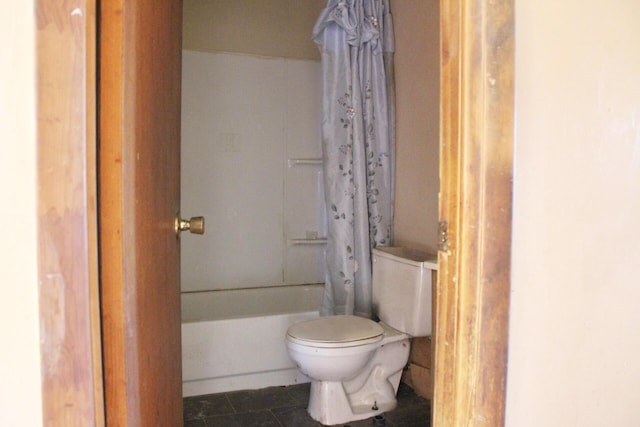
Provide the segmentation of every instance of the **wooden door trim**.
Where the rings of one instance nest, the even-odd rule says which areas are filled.
[[[439,251],[439,281],[437,287],[435,349],[435,385],[433,407],[433,426],[504,426],[509,310],[514,110],[514,0],[441,0],[441,138],[440,161],[441,174],[440,219],[448,224],[448,244]]]
[[[96,0],[77,0],[73,2],[53,2],[38,0],[36,5],[37,117],[38,197],[38,262],[42,381],[43,424],[52,426],[73,425],[104,426],[99,303],[96,186],[96,69]]]
[[[136,261],[134,251],[127,250],[136,246],[136,216],[133,210],[136,199],[136,129],[131,126],[136,109],[136,56],[135,33],[138,29],[136,2],[125,0],[108,0],[100,3],[100,55],[99,62],[100,78],[98,90],[101,107],[99,113],[99,181],[100,259],[103,267],[100,271],[104,364],[105,404],[107,423],[115,425],[139,424],[141,420],[141,397],[139,388],[138,351],[138,336],[136,312],[137,295],[135,271]]]
[[[123,212],[124,182],[129,182],[124,176],[129,159],[123,151],[124,132],[123,127],[123,90],[126,80],[121,63],[124,57],[124,5],[122,0],[101,1],[100,8],[100,32],[98,41],[100,48],[99,69],[100,77],[98,92],[101,107],[99,112],[99,178],[100,257],[102,268],[100,272],[101,292],[101,313],[103,329],[104,374],[106,419],[109,425],[127,425],[130,410],[127,398],[127,386],[137,381],[127,381],[127,320],[125,315],[127,300],[124,288],[125,263],[130,261],[122,257],[124,219],[127,215]]]

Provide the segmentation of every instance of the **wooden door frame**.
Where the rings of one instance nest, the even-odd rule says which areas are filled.
[[[80,0],[60,2],[35,0],[37,97],[38,255],[39,308],[41,347],[43,426],[81,425],[104,426],[101,338],[100,333],[98,266],[96,148],[96,0]]]
[[[441,0],[441,188],[440,219],[448,222],[448,246],[439,252],[440,275],[437,290],[435,352],[435,389],[433,405],[433,426],[503,425],[508,334],[514,96],[514,0]],[[64,425],[68,422],[86,425],[104,425],[101,353],[99,331],[96,184],[95,84],[96,0],[78,0],[72,11],[67,3],[36,0],[37,17],[38,179],[38,200],[40,307],[43,377],[42,396],[46,425]],[[51,345],[50,339],[63,329],[67,331],[64,340]],[[61,347],[75,349],[58,359]],[[75,298],[61,305],[61,294]],[[71,57],[68,68],[59,65]],[[76,21],[65,20],[71,12]]]
[[[504,426],[506,387],[510,278],[514,111],[514,0],[441,0],[441,69],[440,218],[443,235],[439,255],[439,282],[437,286],[433,418],[433,426]]]

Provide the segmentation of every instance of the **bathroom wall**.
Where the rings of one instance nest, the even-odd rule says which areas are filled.
[[[397,123],[395,229],[395,244],[413,247],[435,253],[437,248],[439,171],[439,0],[392,0],[391,7],[393,15],[396,40],[396,89]]]
[[[206,234],[196,238],[186,237],[182,246],[182,291],[256,287],[288,284],[323,283],[324,245],[319,239],[295,244],[296,240],[326,235],[322,183],[321,163],[296,165],[293,159],[320,159],[319,119],[320,115],[319,63],[315,61],[264,57],[223,53],[196,52],[185,50],[183,54],[182,148],[182,179],[181,204],[183,212],[202,214],[207,219]]]
[[[515,2],[516,19],[516,108],[514,204],[510,330],[506,425],[510,427],[637,426],[640,418],[640,308],[640,81],[640,50],[636,44],[640,37],[640,2],[623,0],[600,2],[539,0]]]
[[[185,1],[183,54],[182,209],[185,215],[205,215],[208,229],[204,236],[186,239],[182,247],[182,291],[255,287],[323,282],[324,243],[294,244],[294,240],[322,237],[326,234],[323,205],[321,163],[296,165],[291,159],[317,159],[321,157],[319,133],[320,103],[320,66],[316,47],[311,38],[311,30],[324,2],[269,1]]]
[[[320,59],[318,49],[311,39],[311,30],[320,12],[326,4],[326,0],[206,0],[184,0],[184,22],[183,49],[213,52],[231,52],[300,59]]]

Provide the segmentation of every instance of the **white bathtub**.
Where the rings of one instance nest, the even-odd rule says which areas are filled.
[[[310,381],[300,374],[288,357],[285,342],[285,335],[289,326],[297,322],[317,317],[322,295],[323,285],[299,285],[266,288],[183,293],[181,297],[182,311],[182,344],[183,396],[190,396],[246,389],[255,389],[279,385],[287,385]]]

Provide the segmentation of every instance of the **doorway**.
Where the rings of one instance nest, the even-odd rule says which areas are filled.
[[[449,226],[441,228],[440,281],[438,288],[438,329],[436,339],[436,377],[434,411],[435,425],[467,425],[469,419],[478,420],[478,414],[491,425],[500,425],[504,412],[504,381],[506,370],[506,348],[507,334],[511,177],[510,149],[513,144],[513,1],[496,2],[485,0],[463,5],[443,0],[440,5],[442,29],[442,101],[441,157],[442,171],[440,217]],[[135,18],[125,18],[119,33],[121,41],[138,34],[127,27],[137,28]],[[124,334],[105,340],[104,358],[109,362],[111,344],[117,348]],[[130,159],[120,159],[135,163],[137,156],[136,150],[129,147],[123,151]],[[140,6],[135,13],[153,15],[156,11]],[[117,406],[107,408],[107,416],[127,408]],[[123,52],[120,48],[110,53],[116,58]],[[136,56],[124,56],[135,65]],[[144,52],[131,48],[128,55]],[[167,226],[170,221],[166,218],[159,222]],[[486,285],[487,274],[491,279],[491,287]],[[486,313],[487,306],[497,309]],[[181,11],[172,11],[174,15],[180,16]]]
[[[327,0],[217,1],[218,2],[184,1],[181,208],[186,213],[204,215],[209,219],[206,236],[182,239],[182,272],[183,310],[197,310],[189,301],[211,299],[213,308],[218,300],[228,301],[224,311],[233,312],[234,288],[242,289],[244,307],[253,299],[248,291],[267,299],[261,287],[286,287],[323,282],[324,223],[319,128],[319,50],[311,38],[312,28]],[[395,244],[433,253],[437,252],[439,127],[439,0],[391,2],[395,31],[395,62],[397,118]],[[228,377],[238,384],[236,366],[223,373],[224,358],[211,351],[205,357],[220,369],[204,369],[203,345],[191,345],[191,338],[183,348],[187,396],[199,390],[226,391],[222,377]],[[267,371],[263,362],[246,360],[244,376],[256,375],[249,366],[255,365]],[[196,317],[218,321],[216,312]],[[240,306],[231,317],[244,317],[245,310]],[[191,337],[191,326],[185,325],[183,332]],[[243,355],[245,346],[236,346]]]

